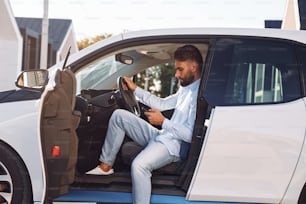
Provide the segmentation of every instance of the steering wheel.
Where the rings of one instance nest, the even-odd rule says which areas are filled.
[[[119,90],[119,98],[120,98],[122,102],[124,107],[129,111],[133,113],[138,116],[140,116],[140,109],[139,104],[135,97],[133,93],[128,87],[127,85],[125,86],[129,89],[127,90],[126,91],[123,87],[123,83],[127,84],[126,83],[123,77],[119,77],[117,81],[117,83]]]

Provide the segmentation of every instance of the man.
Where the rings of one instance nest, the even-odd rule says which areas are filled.
[[[131,166],[131,172],[133,188],[133,204],[149,204],[151,192],[151,172],[170,163],[178,161],[180,157],[181,144],[191,142],[192,135],[196,112],[196,108],[197,94],[200,81],[202,62],[202,57],[200,51],[195,47],[191,45],[185,45],[177,49],[174,54],[176,74],[175,75],[178,79],[180,83],[180,87],[177,93],[162,99],[138,87],[127,77],[124,78],[129,89],[132,90],[141,102],[151,107],[149,111],[145,112],[145,115],[148,119],[149,123],[144,120],[125,110],[115,110],[110,119],[105,141],[101,151],[100,159],[101,163],[94,169],[86,173],[88,174],[101,175],[108,175],[114,172],[112,166],[116,158],[116,156],[121,146],[125,135],[127,135],[139,145],[145,147],[134,159]],[[174,113],[170,120],[164,117],[160,111],[167,110],[174,109]],[[163,128],[160,130],[151,125],[159,125]]]

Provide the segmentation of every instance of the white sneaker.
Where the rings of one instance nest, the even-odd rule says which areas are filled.
[[[106,172],[103,170],[98,166],[97,167],[85,173],[88,175],[110,175],[114,173],[114,171],[115,170],[111,169],[110,170]]]

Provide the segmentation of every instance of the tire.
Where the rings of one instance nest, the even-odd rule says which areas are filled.
[[[0,158],[0,204],[29,204],[33,203],[32,194],[32,189],[29,175],[27,170],[22,160],[11,148],[4,144],[0,142],[0,153],[1,151]]]
[[[306,202],[306,183],[305,183],[299,197],[298,204],[305,204]]]

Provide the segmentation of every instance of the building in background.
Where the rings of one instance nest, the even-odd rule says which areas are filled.
[[[300,29],[302,30],[306,30],[306,1],[304,0],[298,0],[299,13],[300,19]]]
[[[279,28],[280,29],[282,25],[282,21],[280,20],[265,20],[265,28]]]
[[[40,53],[41,45],[40,47],[42,24],[42,18],[25,18],[19,17],[15,18],[10,5],[9,0],[0,0],[0,23],[1,27],[6,29],[0,29],[0,91],[11,90],[16,88],[14,83],[18,74],[23,70],[38,69],[40,68]],[[72,54],[78,51],[78,47],[73,28],[72,20],[66,19],[49,19],[48,51],[48,67],[49,67],[62,60],[63,60],[70,46]]]
[[[47,67],[49,67],[60,61],[64,59],[69,47],[71,46],[71,54],[78,51],[77,43],[73,29],[72,20],[66,19],[49,19],[48,50],[48,58]],[[22,70],[38,69],[40,65],[40,53],[41,45],[40,47],[41,38],[42,22],[42,18],[27,18],[17,17],[16,21],[20,30],[20,32],[23,38],[23,47]]]
[[[266,20],[265,23],[265,28],[278,28],[283,29],[302,30],[306,30],[306,1],[304,0],[287,0],[286,5],[284,16],[282,20]]]

